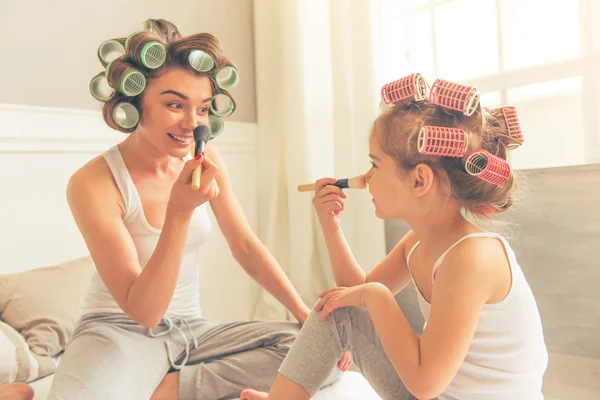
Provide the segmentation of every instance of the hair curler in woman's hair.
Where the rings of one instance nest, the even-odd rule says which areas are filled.
[[[210,114],[220,117],[226,117],[230,115],[234,112],[235,108],[235,103],[232,98],[228,95],[224,93],[216,93],[213,97],[211,102],[210,109]]]
[[[461,157],[465,154],[467,146],[467,137],[466,133],[463,129],[434,126],[423,126],[419,133],[417,140],[418,152],[423,155],[428,155],[446,157]]]
[[[465,169],[470,175],[475,176],[489,183],[499,186],[505,183],[509,179],[511,172],[510,167],[507,161],[482,149],[478,149],[470,153],[465,162]]]
[[[125,47],[118,41],[114,39],[110,39],[103,42],[98,48],[97,55],[103,66],[105,66],[113,61],[118,58],[125,54]]]
[[[144,90],[146,83],[146,79],[143,73],[125,63],[121,62],[114,66],[114,62],[110,62],[106,68],[105,75],[110,85],[125,95],[131,97],[137,96]]]
[[[424,100],[426,97],[427,85],[425,79],[420,74],[415,73],[395,81],[388,83],[381,88],[381,95],[382,101],[387,104],[391,104],[405,99],[412,98],[418,101]]]
[[[366,177],[364,174],[352,178],[338,179],[336,183],[332,184],[332,185],[343,189],[347,188],[356,189],[365,189],[367,185],[366,182]],[[314,191],[316,187],[316,183],[310,183],[308,184],[304,184],[298,185],[297,189],[299,192],[303,192]]]
[[[509,144],[506,149],[513,149],[519,147],[524,141],[524,140],[515,106],[505,106],[501,108],[501,109],[504,116],[508,131],[508,134],[514,142]]]
[[[162,66],[166,59],[166,50],[164,46],[160,43],[155,41],[151,41],[143,46],[139,56],[141,62],[146,68],[151,69],[156,69]]]
[[[209,127],[211,131],[211,139],[213,139],[221,134],[224,127],[224,123],[221,117],[214,115],[209,115]]]
[[[437,79],[432,86],[429,97],[429,101],[432,103],[452,110],[459,111],[468,116],[470,116],[476,111],[479,104],[480,96],[475,87],[456,83],[439,79]]]
[[[125,130],[133,130],[137,125],[139,121],[139,114],[137,108],[131,104],[126,102],[123,102],[116,105],[114,109],[112,117],[116,125],[117,125]]]
[[[91,79],[89,86],[90,92],[95,99],[102,102],[106,102],[110,100],[114,95],[115,91],[108,83],[106,77],[105,72],[101,72]]]
[[[214,59],[210,55],[205,52],[201,50],[193,50],[189,53],[188,60],[190,65],[196,70],[200,72],[206,72],[210,71],[214,68],[215,64]]]
[[[218,70],[214,75],[214,78],[218,87],[223,90],[230,90],[234,88],[238,85],[239,81],[239,74],[238,70],[234,67],[230,65],[226,65]]]

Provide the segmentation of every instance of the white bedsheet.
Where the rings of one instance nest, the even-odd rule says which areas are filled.
[[[317,400],[382,400],[374,391],[364,377],[359,372],[347,371],[338,382],[322,390],[312,399]],[[46,400],[48,395],[53,377],[53,374],[29,384],[35,389],[35,395],[34,400]]]

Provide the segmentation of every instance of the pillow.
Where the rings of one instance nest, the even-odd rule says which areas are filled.
[[[73,332],[74,326],[80,316],[83,303],[92,275],[95,270],[91,258],[86,257],[61,264],[57,266],[36,269],[8,275],[0,275],[0,319],[11,326],[23,336],[32,352],[41,356],[55,356],[64,349],[68,340]]]
[[[45,356],[39,356],[32,353],[29,349],[24,337],[9,325],[0,320],[0,384],[19,382],[27,383],[54,373],[57,367],[58,357],[54,358]]]

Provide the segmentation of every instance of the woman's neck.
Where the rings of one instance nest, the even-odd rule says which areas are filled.
[[[142,169],[148,172],[158,175],[164,175],[169,171],[172,164],[173,158],[159,149],[141,135],[134,131],[122,142],[119,145],[119,150],[128,163],[130,168]]]

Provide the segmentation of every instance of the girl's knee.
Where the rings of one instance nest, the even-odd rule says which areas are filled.
[[[34,397],[34,391],[32,387],[24,383],[11,383],[11,384],[0,385],[0,400],[8,399],[15,400],[32,400]]]

